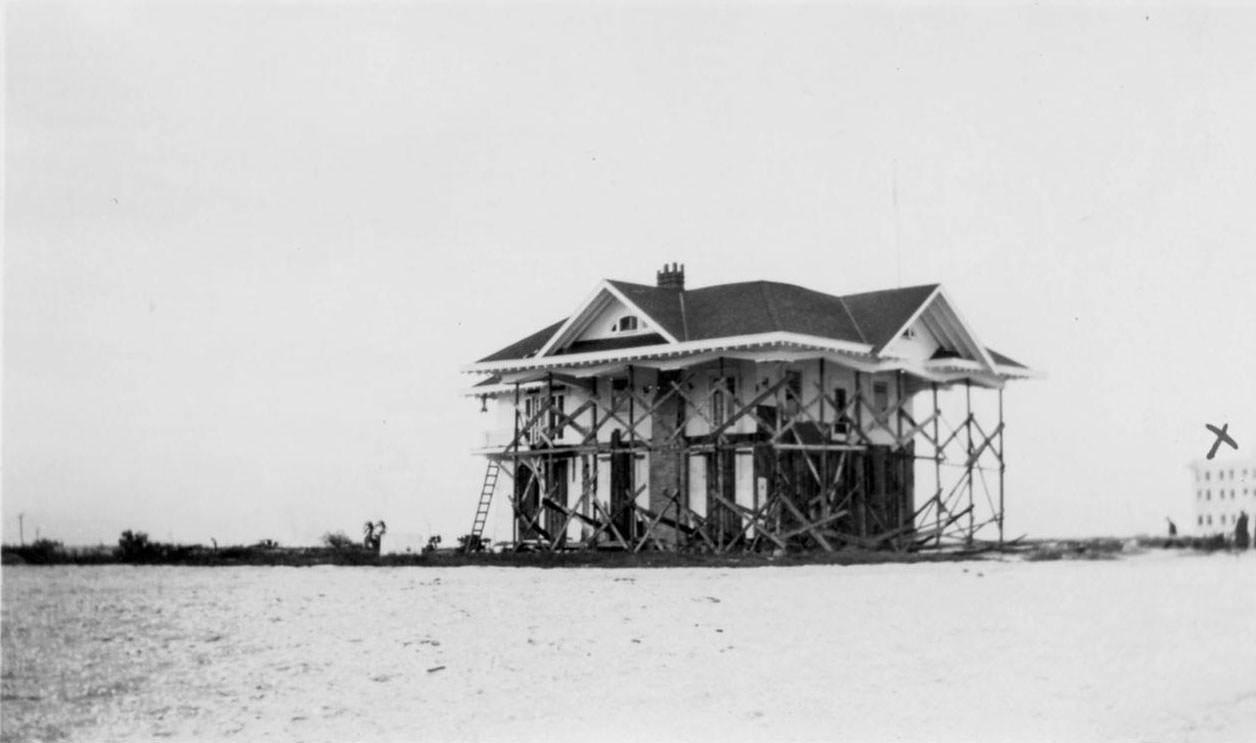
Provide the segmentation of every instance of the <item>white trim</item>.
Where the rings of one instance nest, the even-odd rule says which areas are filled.
[[[1037,379],[1046,379],[1048,375],[1044,372],[1023,367],[996,364],[995,369],[1000,375],[1012,378]]]
[[[513,393],[516,387],[514,383],[500,383],[502,384],[487,385],[476,387],[468,388],[461,391],[460,396],[464,397],[475,398],[486,396],[491,398],[495,398],[503,394]],[[521,390],[543,386],[541,379],[536,381],[524,382],[519,383],[518,388]]]
[[[678,339],[666,330],[655,318],[644,311],[611,284],[609,280],[604,279],[599,282],[597,289],[579,305],[576,311],[571,314],[567,320],[535,355],[534,358],[545,357],[552,353],[559,343],[567,340],[566,336],[582,323],[587,321],[587,316],[592,311],[597,300],[605,293],[642,317],[649,319],[651,329],[655,330],[670,343],[677,343]],[[604,307],[598,307],[596,311],[600,312]]]
[[[954,303],[940,284],[937,292],[946,302],[947,306],[960,324],[961,328],[967,335],[970,341],[977,347],[978,355],[988,371],[995,371],[995,363],[968,323],[963,317]]]
[[[534,356],[538,357],[547,355],[560,337],[568,332],[581,318],[584,313],[602,293],[607,283],[606,280],[602,280],[596,289],[578,305],[577,310],[570,315],[567,319]]]
[[[478,363],[462,367],[463,373],[494,373],[552,367],[566,367],[611,362],[628,359],[673,356],[720,350],[772,345],[795,345],[810,349],[868,356],[871,352],[871,345],[863,343],[855,343],[784,331],[774,331],[768,333],[734,336],[699,341],[677,342],[603,351]]]

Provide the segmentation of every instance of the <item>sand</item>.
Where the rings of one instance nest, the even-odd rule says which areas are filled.
[[[573,741],[577,740],[1122,741],[1249,741],[1256,737],[1256,556],[1155,551],[1114,560],[1031,562],[995,560],[962,563],[733,569],[345,568],[4,567],[2,740],[342,740]]]

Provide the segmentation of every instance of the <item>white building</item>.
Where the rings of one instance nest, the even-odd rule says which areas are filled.
[[[1195,461],[1191,465],[1194,502],[1194,534],[1207,535],[1219,533],[1232,534],[1237,523],[1240,512],[1246,512],[1250,519],[1256,512],[1256,457],[1246,457]]]
[[[609,546],[638,551],[648,545],[714,550],[813,547],[831,551],[845,545],[904,548],[952,539],[970,542],[987,526],[1002,540],[1004,481],[1002,392],[1006,382],[1040,375],[982,344],[940,284],[840,295],[763,280],[686,289],[683,267],[673,264],[658,272],[655,286],[605,279],[566,317],[465,368],[485,378],[471,390],[487,418],[482,449],[487,466],[471,534],[481,535],[500,475],[505,478],[515,519],[514,540],[552,549]],[[974,389],[996,393],[981,417],[972,408]],[[916,498],[916,469],[932,469],[933,481]],[[964,404],[955,416],[943,416],[947,396]]]

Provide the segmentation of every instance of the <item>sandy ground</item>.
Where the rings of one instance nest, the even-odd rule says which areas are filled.
[[[3,569],[3,740],[405,740],[490,741],[544,740],[1155,741],[1250,741],[1256,737],[1256,555],[1152,553],[1115,560],[729,569],[319,568],[7,567]]]

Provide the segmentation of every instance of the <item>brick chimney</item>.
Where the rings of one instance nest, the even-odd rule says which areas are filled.
[[[683,290],[685,281],[683,264],[672,263],[670,267],[665,264],[663,268],[657,272],[657,287],[660,288]]]

